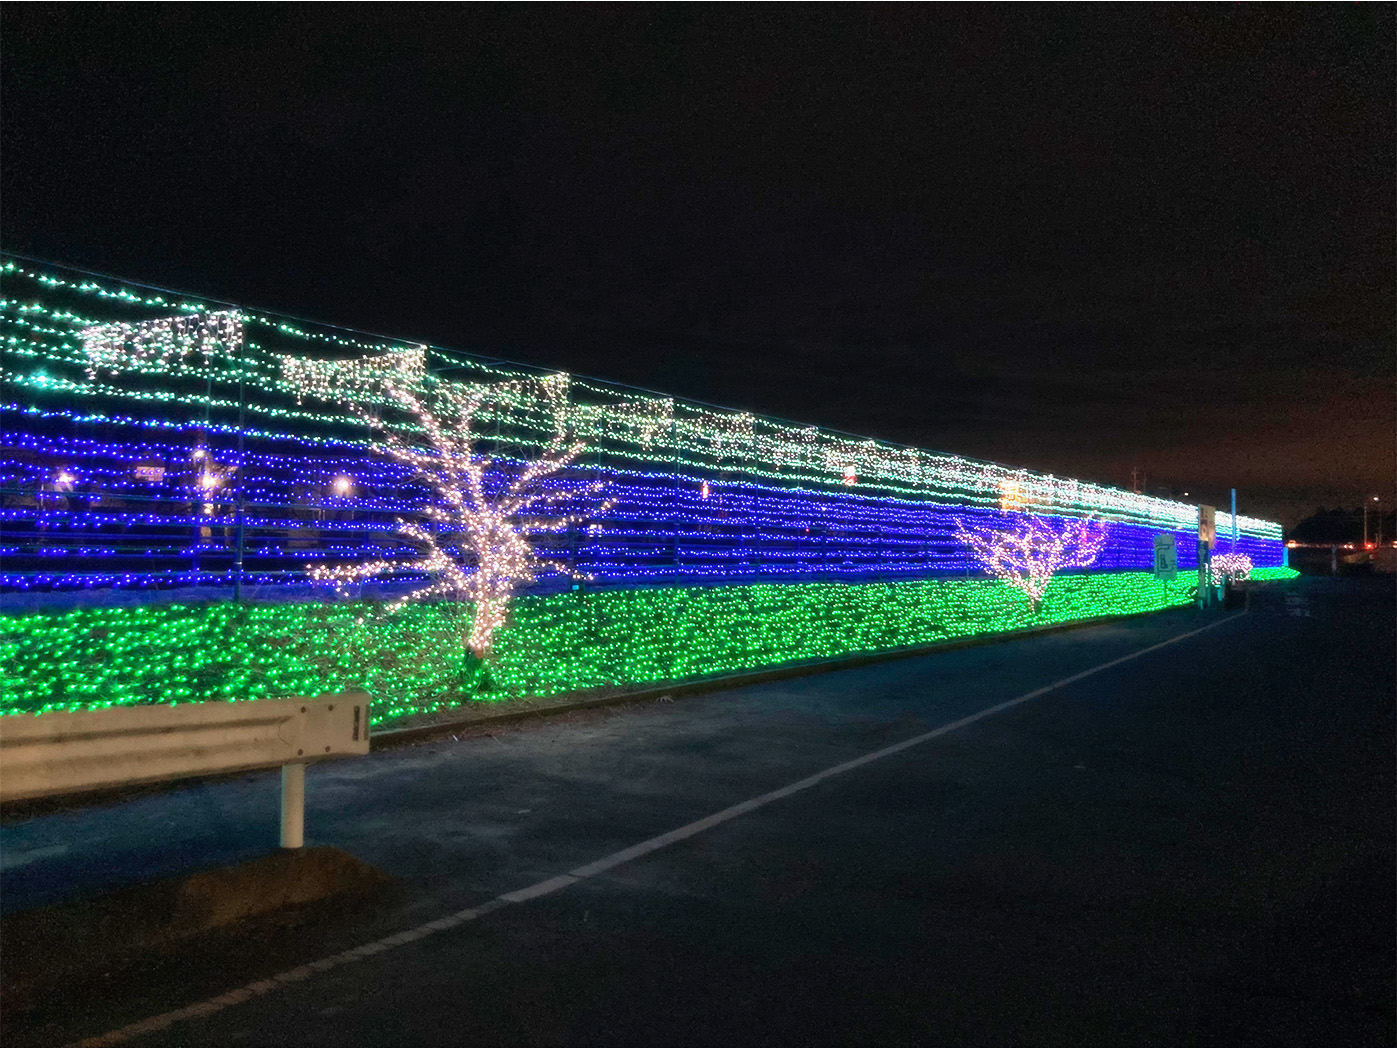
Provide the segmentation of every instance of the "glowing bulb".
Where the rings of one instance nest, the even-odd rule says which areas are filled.
[[[1021,510],[1027,506],[1027,498],[1024,485],[1016,480],[1007,480],[1000,483],[1000,506],[1002,510],[1008,511]]]
[[[333,489],[335,494],[341,496],[347,495],[351,489],[352,485],[352,479],[344,474],[336,477],[333,483]]]
[[[58,473],[56,481],[60,484],[72,484],[76,479],[74,475],[66,470],[62,470]]]
[[[201,475],[200,482],[200,487],[206,490],[212,489],[218,486],[219,480],[216,475],[206,472]]]

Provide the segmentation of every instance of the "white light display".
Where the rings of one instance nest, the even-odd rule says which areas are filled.
[[[1020,514],[1004,525],[966,524],[962,519],[957,520],[958,535],[985,570],[1026,594],[1031,610],[1036,612],[1049,583],[1055,574],[1064,569],[1090,567],[1101,553],[1107,535],[1103,523],[1090,519],[1052,519],[1033,514]]]
[[[1213,586],[1220,586],[1225,581],[1240,582],[1248,579],[1254,566],[1252,559],[1247,554],[1234,552],[1214,556],[1210,562]]]
[[[119,322],[85,327],[80,334],[87,363],[87,377],[94,380],[100,372],[158,371],[170,374],[207,372],[217,356],[233,357],[241,347],[243,340],[243,321],[240,311],[230,310],[201,314],[163,317],[137,323]]]
[[[279,357],[283,379],[294,389],[298,405],[307,395],[328,401],[350,399],[362,404],[389,385],[399,389],[412,390],[421,388],[427,372],[425,347],[418,346],[373,356],[363,356],[345,360],[326,360],[284,355]]]
[[[464,643],[477,658],[484,658],[517,590],[534,582],[542,570],[580,579],[590,578],[564,562],[539,555],[532,538],[538,534],[563,532],[581,526],[589,515],[577,509],[600,492],[603,482],[570,481],[566,476],[585,449],[585,443],[569,439],[566,429],[567,375],[494,384],[442,384],[428,396],[380,377],[381,399],[398,407],[412,422],[406,427],[348,397],[347,401],[382,437],[376,451],[405,466],[432,494],[422,513],[425,524],[399,519],[399,536],[414,550],[411,558],[387,558],[339,566],[308,565],[310,576],[342,585],[406,570],[425,574],[430,581],[396,600],[389,609],[431,598],[472,603],[471,625]],[[517,406],[542,402],[555,422],[551,437],[532,460],[522,464],[499,462],[481,452],[480,420]],[[604,513],[610,503],[603,502],[591,512]],[[350,384],[356,396],[367,391]]]

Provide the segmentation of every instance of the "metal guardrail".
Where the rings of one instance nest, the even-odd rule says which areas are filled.
[[[0,717],[0,803],[215,774],[282,767],[281,846],[298,849],[304,838],[304,768],[310,762],[369,753],[369,696],[360,692],[314,697],[113,708],[103,710]]]

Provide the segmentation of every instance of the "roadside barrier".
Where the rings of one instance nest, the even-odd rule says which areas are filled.
[[[0,718],[0,803],[79,793],[216,774],[282,767],[280,841],[282,848],[301,848],[304,837],[305,764],[369,753],[369,696],[363,693],[339,693],[315,697],[114,708],[71,712],[56,711]]]

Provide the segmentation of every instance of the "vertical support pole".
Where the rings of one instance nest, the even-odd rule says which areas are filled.
[[[243,370],[243,362],[239,361],[239,393],[237,491],[236,523],[235,582],[234,602],[241,602],[242,598],[244,567],[245,512],[245,497],[246,471],[244,459],[245,445],[245,382]]]
[[[305,766],[302,762],[282,766],[282,786],[280,836],[280,844],[282,848],[299,848],[303,846],[304,836],[304,826]]]
[[[672,455],[671,472],[671,497],[669,506],[671,558],[673,567],[670,585],[678,585],[681,574],[681,566],[679,548],[680,508],[681,490],[679,480],[680,470],[679,451],[677,443],[677,422],[678,406],[672,403],[670,425],[670,446]]]
[[[1231,506],[1232,540],[1231,551],[1235,554],[1237,550],[1238,534],[1237,513],[1236,488],[1231,488]]]
[[[201,353],[206,375],[206,388],[204,398],[204,415],[203,426],[199,433],[198,442],[203,456],[196,471],[195,488],[199,501],[195,503],[195,523],[192,538],[192,564],[193,574],[192,585],[198,587],[201,583],[201,566],[200,547],[204,532],[208,531],[211,547],[213,532],[211,522],[207,525],[197,523],[207,518],[206,508],[213,508],[215,513],[219,504],[211,501],[215,494],[213,487],[204,488],[202,481],[205,473],[211,474],[211,480],[218,477],[217,453],[209,438],[211,412],[213,368],[210,356],[206,350]],[[204,564],[208,564],[208,559],[203,559]]]

